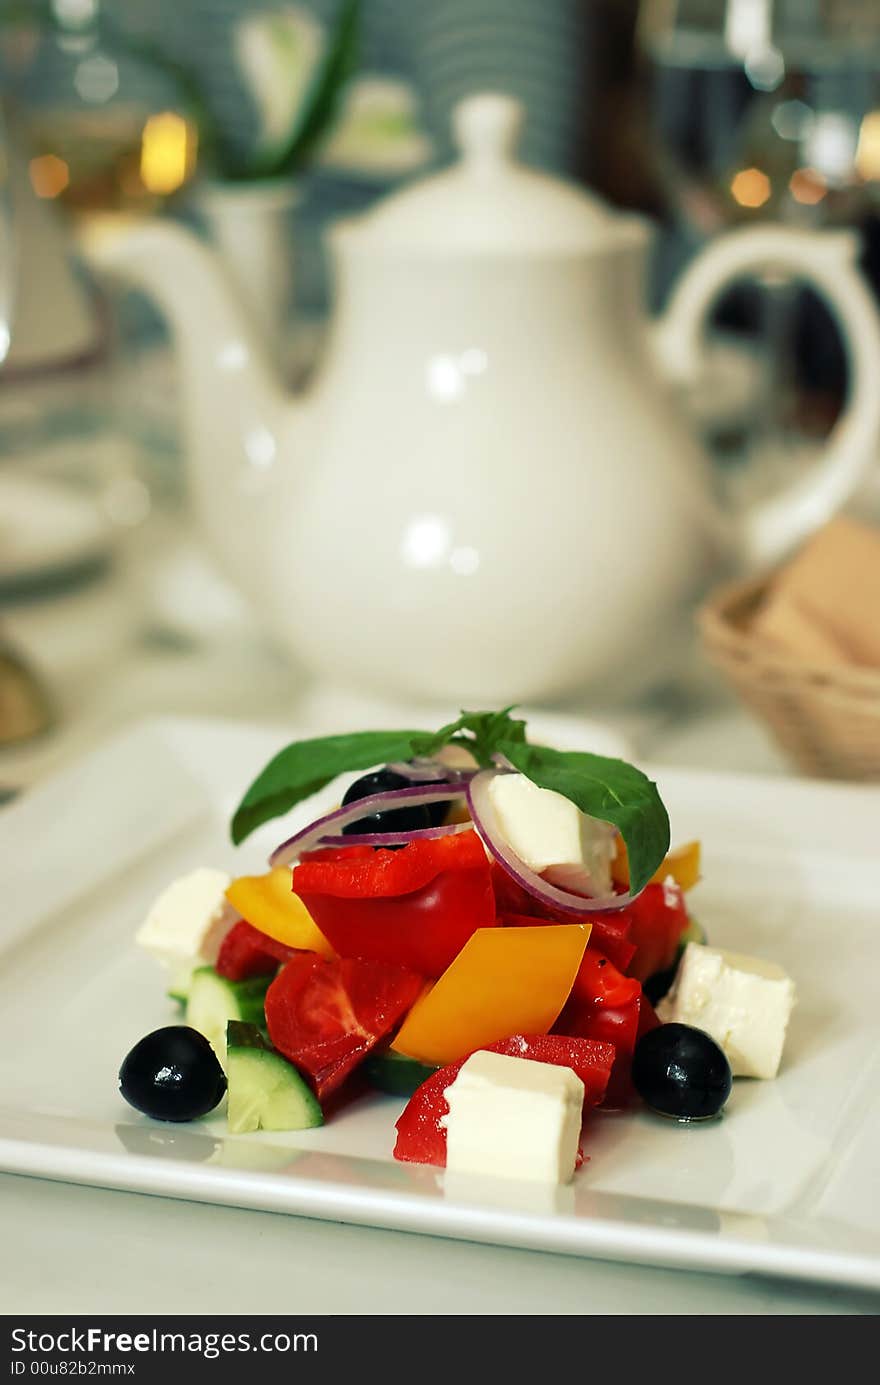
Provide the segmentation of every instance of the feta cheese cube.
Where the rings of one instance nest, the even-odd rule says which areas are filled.
[[[237,916],[224,896],[232,878],[223,871],[210,868],[199,868],[173,882],[157,898],[136,935],[136,942],[171,972],[176,984],[184,987],[194,967],[215,963],[224,936]]]
[[[489,792],[501,832],[515,854],[533,871],[540,874],[562,866],[582,866],[589,875],[597,893],[605,893],[611,890],[611,858],[613,851],[614,835],[607,825],[580,812],[574,803],[561,794],[541,788],[522,774],[497,775],[490,783]]]
[[[769,1079],[777,1075],[790,1016],[795,1000],[795,984],[777,964],[691,942],[685,948],[672,988],[657,1006],[658,1017],[665,1022],[680,1022],[703,1030],[711,1035],[727,1055],[733,1076],[750,1076]]]
[[[584,1084],[570,1068],[478,1050],[467,1059],[445,1094],[450,1109],[445,1121],[447,1137],[447,1169],[456,1174],[492,1175],[555,1184],[569,1182],[574,1172],[581,1126]]]

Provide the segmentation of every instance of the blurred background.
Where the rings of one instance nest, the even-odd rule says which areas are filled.
[[[880,519],[877,311],[880,294],[880,7],[872,0],[77,0],[0,0],[0,788],[11,793],[86,741],[142,715],[171,712],[306,722],[327,729],[463,700],[519,701],[596,721],[598,738],[662,754],[687,723],[712,740],[734,701],[696,637],[692,612],[726,579],[755,580],[841,507],[869,528]],[[880,775],[880,675],[858,658],[861,732],[852,754]],[[302,401],[307,477],[295,494],[281,390]],[[759,539],[739,549],[720,532],[760,509]],[[445,447],[465,469],[446,508],[438,483]],[[853,762],[820,755],[801,768],[853,774]],[[766,243],[737,237],[757,227],[789,235]],[[811,721],[815,683],[793,714]],[[763,726],[781,714],[751,697]],[[800,652],[815,674],[815,647]]]

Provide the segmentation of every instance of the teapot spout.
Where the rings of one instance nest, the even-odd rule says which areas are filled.
[[[239,579],[248,571],[254,555],[237,552],[241,508],[267,504],[274,487],[280,436],[289,432],[291,406],[269,360],[268,354],[244,311],[217,255],[194,233],[172,221],[134,222],[116,217],[98,218],[81,233],[80,248],[88,264],[141,290],[155,300],[170,324],[178,351],[184,446],[196,516],[212,545]]]

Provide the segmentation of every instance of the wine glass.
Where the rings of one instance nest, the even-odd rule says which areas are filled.
[[[641,50],[648,61],[653,162],[672,228],[666,238],[666,278],[706,239],[730,226],[770,219],[803,226],[858,226],[870,235],[880,194],[880,7],[875,0],[815,0],[809,5],[783,0],[641,0],[638,31]],[[735,292],[722,305],[722,320],[732,355],[751,362],[751,393],[744,397],[737,427],[724,420],[724,437],[704,419],[718,458],[736,464],[759,450],[770,464],[759,467],[726,466],[723,471],[735,490],[779,486],[794,470],[808,464],[840,411],[846,390],[846,363],[836,330],[820,303],[801,287],[768,274],[761,287]]]
[[[0,745],[24,740],[44,729],[49,719],[48,701],[39,681],[25,662],[0,634]],[[11,341],[12,319],[15,276],[15,257],[13,215],[8,149],[3,109],[0,103],[0,370],[8,353]],[[13,792],[0,786],[0,803],[11,796]]]

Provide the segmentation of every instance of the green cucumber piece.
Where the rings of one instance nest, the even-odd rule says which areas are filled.
[[[436,1071],[436,1067],[424,1064],[403,1054],[399,1054],[391,1050],[371,1054],[363,1063],[363,1072],[370,1084],[379,1090],[394,1095],[411,1096],[419,1086]]]
[[[696,919],[691,917],[689,921],[688,926],[682,934],[680,939],[678,961],[686,945],[690,942],[695,942],[705,946],[708,940],[706,932]]]
[[[227,1025],[230,1020],[260,1025],[264,1024],[265,996],[270,978],[260,977],[237,981],[231,981],[218,975],[212,967],[201,967],[193,973],[185,1014],[186,1023],[204,1035],[210,1042],[221,1063],[225,1066]]]
[[[267,1044],[258,1029],[252,1024],[230,1021],[227,1028],[226,1062],[228,1078],[227,1122],[231,1133],[243,1133],[257,1130],[288,1131],[312,1128],[323,1124],[323,1113],[315,1096],[295,1067]]]

